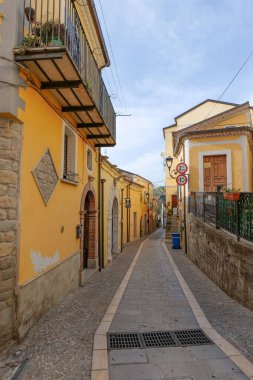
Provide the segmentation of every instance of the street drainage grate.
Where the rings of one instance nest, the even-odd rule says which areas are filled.
[[[175,331],[174,333],[176,337],[180,343],[181,346],[200,345],[212,344],[213,343],[204,333],[201,329],[197,329],[199,330],[189,330]]]
[[[123,349],[140,348],[143,346],[142,345],[139,338],[139,334],[137,333],[110,333],[108,339],[109,350],[110,349]]]
[[[167,331],[160,331],[137,333],[108,333],[108,349],[114,350],[121,349],[132,349],[136,348],[143,349],[147,348],[172,347],[185,346],[214,344],[205,334],[200,328],[195,330],[189,330]]]
[[[174,339],[172,335],[169,331],[164,331],[166,332],[153,332],[143,333],[142,336],[145,344],[147,348],[152,347],[165,347],[178,346],[177,342]]]

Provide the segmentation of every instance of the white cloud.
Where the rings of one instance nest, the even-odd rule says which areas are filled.
[[[117,147],[106,150],[111,161],[121,167],[149,178],[154,181],[164,176],[160,152],[164,150],[162,128],[173,123],[174,117],[207,98],[218,98],[251,50],[251,39],[246,37],[251,35],[251,22],[253,15],[252,0],[240,0],[137,0],[103,0],[102,4],[107,24],[128,111],[132,117],[118,117],[117,122]],[[253,76],[251,74],[253,63],[252,59],[229,89],[223,100],[240,103],[252,97]],[[107,69],[111,88],[110,92],[121,93],[115,87],[110,70]],[[116,98],[114,102],[116,110],[125,113],[123,105]],[[99,2],[95,0],[99,14]]]

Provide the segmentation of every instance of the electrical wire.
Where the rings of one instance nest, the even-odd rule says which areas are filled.
[[[103,20],[105,27],[106,32],[112,56],[115,69],[117,79],[123,104],[125,109],[125,113],[127,113],[127,110],[126,105],[122,88],[121,83],[120,81],[118,72],[116,62],[113,51],[109,35],[105,18],[104,13],[102,7],[101,0],[98,0],[99,2],[100,7]]]
[[[219,102],[223,96],[231,85],[242,70],[245,66],[252,56],[253,55],[253,51],[251,51],[251,52],[247,58],[239,69],[235,75],[226,87],[225,89],[220,96],[218,100]],[[206,120],[217,104],[216,102],[206,116],[204,120]]]
[[[6,81],[0,80],[0,83],[9,85],[15,87],[21,87],[25,88],[29,86],[27,84],[15,83],[10,82]]]

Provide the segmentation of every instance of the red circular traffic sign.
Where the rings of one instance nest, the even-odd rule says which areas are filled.
[[[184,175],[178,175],[176,179],[176,181],[179,186],[183,186],[186,185],[187,181],[188,181],[186,176]]]
[[[179,162],[181,163],[178,163],[176,167],[176,171],[180,174],[183,174],[187,172],[188,168],[187,164],[183,162]]]

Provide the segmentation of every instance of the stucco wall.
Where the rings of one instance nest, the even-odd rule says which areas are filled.
[[[73,290],[78,287],[79,283],[80,265],[80,253],[78,252],[68,259],[56,267],[50,270],[21,288],[18,297],[19,308],[18,313],[18,338],[22,339],[26,333],[38,319],[63,297]]]
[[[230,296],[245,306],[249,308],[253,309],[253,245],[245,242],[237,242],[236,238],[223,230],[219,230],[197,218],[191,214],[188,214],[188,257],[211,279],[224,291]]]

